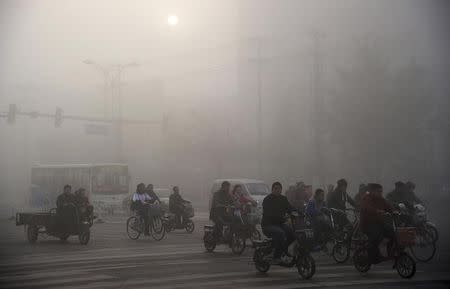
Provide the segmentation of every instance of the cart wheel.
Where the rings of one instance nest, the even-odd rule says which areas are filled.
[[[68,237],[69,239],[70,234],[67,233],[63,234],[58,238],[63,242],[67,241]]]
[[[90,230],[85,230],[87,231],[80,232],[79,237],[78,235],[80,244],[85,245],[87,245],[90,239]]]
[[[37,241],[38,237],[38,227],[34,225],[29,225],[27,228],[27,238],[30,244],[34,244]]]
[[[192,233],[194,231],[195,227],[195,226],[192,220],[188,219],[190,220],[186,221],[185,226],[185,228],[188,233]]]
[[[213,252],[216,247],[216,242],[215,237],[213,232],[205,232],[205,234],[203,238],[205,248],[207,251],[208,252]]]
[[[271,264],[267,261],[263,259],[265,255],[263,251],[259,249],[256,249],[254,252],[253,260],[255,264],[255,267],[259,272],[264,273],[268,272],[270,268]]]
[[[245,238],[242,237],[239,233],[235,232],[232,234],[231,241],[231,248],[233,253],[237,255],[241,255],[245,249],[246,245],[245,242]]]
[[[399,275],[404,278],[411,278],[415,275],[416,269],[416,264],[413,258],[407,254],[403,253],[397,258],[396,263],[396,268]]]
[[[316,268],[315,267],[315,261],[311,255],[309,254],[305,254],[307,255],[302,256],[301,255],[297,261],[297,269],[300,276],[304,279],[310,279],[315,273]]]

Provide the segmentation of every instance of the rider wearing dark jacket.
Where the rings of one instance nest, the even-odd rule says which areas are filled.
[[[189,202],[185,200],[181,197],[181,196],[179,192],[179,187],[174,185],[173,189],[173,193],[170,195],[169,200],[169,211],[174,214],[175,214],[176,221],[176,225],[179,226],[182,224],[182,219],[184,223],[186,219],[186,217],[184,211],[184,205]]]
[[[154,188],[153,184],[148,184],[146,189],[145,190],[145,191],[149,196],[151,198],[150,203],[152,204],[156,202],[159,203],[161,203],[159,198],[155,192],[154,193]]]
[[[57,209],[59,209],[67,205],[68,204],[75,204],[75,196],[71,193],[72,187],[69,185],[65,185],[64,188],[63,193],[58,196],[56,201]]]
[[[421,204],[422,202],[416,195],[414,191],[415,187],[415,184],[411,182],[407,182],[406,184],[402,182],[396,182],[395,185],[395,189],[386,196],[389,202],[393,205],[398,205],[399,203],[403,203],[411,210],[415,204]]]
[[[283,252],[287,250],[288,245],[295,239],[292,228],[285,224],[285,215],[294,210],[291,206],[287,198],[281,194],[282,190],[282,184],[276,181],[272,186],[272,193],[265,197],[263,201],[263,214],[261,226],[264,234],[272,239],[274,250],[274,254],[272,262],[274,264],[282,263],[280,258]]]
[[[357,203],[348,195],[347,190],[347,180],[343,179],[338,180],[336,189],[328,194],[327,203],[327,207],[337,209],[345,212],[346,208],[347,201],[352,207],[357,207]],[[349,226],[351,225],[345,215],[340,214],[336,216],[335,215],[336,223],[341,226]]]
[[[227,180],[221,183],[221,189],[214,193],[211,204],[210,215],[210,219],[215,223],[216,227],[216,232],[221,235],[223,230],[223,221],[231,221],[231,216],[227,212],[226,206],[233,206],[233,200],[229,192],[230,190],[230,184]]]
[[[65,230],[70,231],[73,227],[75,223],[74,217],[76,213],[75,202],[76,202],[75,197],[71,192],[72,189],[70,185],[65,185],[64,188],[63,193],[58,196],[56,202],[57,208],[56,213],[57,211],[57,219],[58,225],[61,230]]]

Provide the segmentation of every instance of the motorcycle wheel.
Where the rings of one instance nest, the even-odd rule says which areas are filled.
[[[29,225],[27,228],[27,238],[30,244],[34,244],[37,241],[38,237],[38,227],[34,225]]]
[[[332,253],[333,259],[339,264],[347,262],[350,256],[350,246],[342,242],[338,242],[333,246]]]
[[[261,233],[255,228],[252,232],[250,238],[251,242],[257,241],[261,240]]]
[[[152,218],[152,219],[149,226],[150,226],[149,230],[151,233],[152,238],[157,241],[158,241],[162,240],[165,236],[166,231],[161,217],[157,216],[156,216]]]
[[[369,261],[369,257],[367,249],[363,247],[356,250],[353,257],[354,267],[355,265],[356,270],[362,273],[365,273],[369,271],[371,267],[371,265]]]
[[[132,216],[128,218],[127,223],[127,233],[128,237],[132,240],[137,240],[140,236],[142,232],[140,229],[140,222],[137,216]]]
[[[89,243],[90,237],[90,230],[85,230],[87,231],[80,232],[78,237],[79,239],[80,244],[85,245],[87,245]]]
[[[254,259],[255,267],[259,272],[264,273],[268,272],[271,266],[269,262],[264,260],[264,256],[265,256],[264,252],[261,250],[256,249],[254,252],[253,261]]]
[[[188,219],[190,220],[186,221],[185,225],[185,229],[188,233],[192,233],[194,231],[195,227],[195,226],[192,220]]]
[[[213,232],[205,232],[205,234],[203,238],[205,248],[207,251],[208,252],[213,252],[216,247],[216,241]]]
[[[242,237],[239,233],[235,232],[232,234],[231,241],[231,248],[233,253],[237,255],[241,255],[245,249],[246,245],[245,242],[245,238]]]
[[[300,256],[297,261],[297,269],[300,276],[304,279],[310,279],[315,273],[316,268],[315,267],[315,261],[313,258],[310,254],[306,254],[301,256]]]
[[[396,268],[399,275],[403,278],[407,278],[407,279],[411,278],[415,275],[416,269],[416,264],[413,258],[407,254],[403,253],[397,258],[396,263]]]

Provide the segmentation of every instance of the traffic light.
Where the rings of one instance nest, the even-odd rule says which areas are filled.
[[[55,113],[55,127],[60,127],[63,121],[63,115],[62,117],[63,110],[59,107],[57,107]]]
[[[7,119],[8,119],[8,123],[12,124],[15,123],[16,119],[17,111],[17,105],[15,104],[9,104],[9,109]]]

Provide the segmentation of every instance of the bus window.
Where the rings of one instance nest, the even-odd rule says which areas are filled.
[[[119,184],[122,186],[126,186],[127,184],[127,176],[119,176]]]

